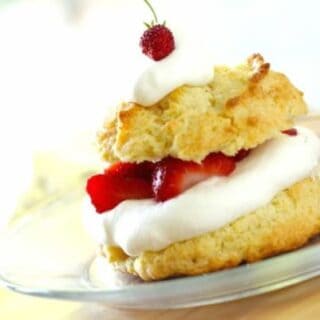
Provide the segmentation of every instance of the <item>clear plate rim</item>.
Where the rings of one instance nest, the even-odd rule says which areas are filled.
[[[264,284],[252,287],[249,283],[246,288],[238,288],[238,290],[233,290],[231,293],[221,294],[215,297],[208,297],[203,300],[190,301],[163,306],[160,304],[156,306],[153,305],[142,307],[133,303],[124,304],[122,303],[118,304],[112,301],[112,305],[133,309],[170,309],[199,306],[228,302],[248,297],[259,295],[281,289],[307,280],[320,275],[320,250],[319,243],[313,241],[313,243],[299,249],[250,264],[246,264],[233,268],[196,276],[178,278],[153,282],[143,283],[122,288],[112,289],[90,288],[78,290],[65,289],[61,290],[36,287],[32,288],[15,283],[6,278],[5,274],[0,272],[0,284],[4,287],[19,293],[33,296],[63,300],[90,302],[103,302],[108,303],[109,298],[113,298],[118,296],[143,295],[156,292],[164,291],[173,286],[180,291],[195,284],[198,287],[203,284],[207,284],[209,279],[213,281],[218,277],[222,278],[227,275],[231,277],[246,271],[246,276],[250,272],[254,272],[289,259],[289,262],[303,253],[308,257],[314,258],[319,263],[312,263],[312,268],[307,268],[293,274],[289,274],[281,279],[264,281]],[[302,261],[307,261],[303,258]]]

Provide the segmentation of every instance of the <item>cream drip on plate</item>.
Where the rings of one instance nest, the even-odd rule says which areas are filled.
[[[133,93],[132,101],[144,106],[150,106],[158,102],[168,94],[183,85],[187,85],[198,86],[205,85],[212,81],[214,76],[214,67],[212,63],[212,56],[205,51],[190,47],[188,50],[177,47],[169,56],[162,60],[157,62],[153,62],[140,76],[136,82]]]
[[[198,184],[174,198],[165,202],[158,203],[151,199],[143,200],[126,200],[113,209],[99,216],[88,199],[85,204],[84,222],[91,235],[101,244],[121,247],[129,256],[136,256],[145,251],[158,251],[176,242],[189,239],[217,229],[256,209],[269,203],[276,194],[297,182],[311,175],[320,162],[320,139],[309,129],[297,126],[298,136],[290,136],[282,134],[258,147],[252,151],[248,157],[238,164],[236,170],[229,177],[212,177]]]

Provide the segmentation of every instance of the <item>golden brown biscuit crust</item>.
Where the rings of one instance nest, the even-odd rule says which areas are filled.
[[[107,257],[114,268],[140,277],[145,280],[157,280],[175,276],[203,274],[209,272],[236,266],[243,262],[252,262],[300,247],[312,237],[320,232],[320,177],[306,179],[281,192],[268,204],[249,214],[242,217],[220,229],[189,240],[176,243],[159,252],[146,252],[135,258],[126,256],[120,248],[104,248]]]
[[[284,75],[270,70],[270,65],[264,61],[261,55],[256,54],[250,57],[245,64],[234,68],[230,68],[223,66],[216,67],[214,80],[207,85],[195,87],[189,86],[183,86],[175,90],[155,105],[146,107],[133,103],[127,103],[122,105],[114,120],[106,123],[98,136],[99,147],[104,159],[111,162],[117,161],[140,162],[146,160],[157,161],[167,156],[171,156],[185,160],[201,161],[208,153],[220,151],[228,155],[234,155],[241,149],[250,149],[277,135],[281,131],[291,127],[295,116],[306,113],[307,109],[302,93],[294,87]]]

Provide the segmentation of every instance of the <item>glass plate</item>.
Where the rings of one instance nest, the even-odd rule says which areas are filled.
[[[261,294],[289,286],[311,278],[320,274],[320,251],[319,240],[316,239],[303,248],[290,253],[284,254],[256,263],[242,265],[236,268],[199,276],[180,278],[156,282],[143,283],[135,278],[112,272],[104,264],[104,259],[96,259],[96,245],[90,240],[82,226],[81,215],[83,193],[77,190],[40,206],[28,214],[26,218],[11,226],[0,238],[0,280],[4,286],[18,292],[31,295],[59,299],[102,302],[117,307],[143,309],[153,309],[190,307],[224,302]],[[104,269],[103,276],[96,271]]]

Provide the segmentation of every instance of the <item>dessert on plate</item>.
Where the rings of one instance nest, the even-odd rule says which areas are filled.
[[[145,280],[155,280],[178,276],[196,275],[236,266],[244,262],[252,262],[300,247],[320,232],[320,139],[309,129],[294,125],[295,118],[308,112],[301,92],[293,86],[286,76],[271,69],[260,54],[254,54],[241,65],[234,67],[219,65],[213,66],[211,61],[195,61],[194,56],[175,44],[175,38],[166,26],[152,23],[141,39],[142,51],[157,61],[141,75],[136,84],[132,101],[121,105],[113,119],[106,122],[98,135],[99,148],[103,157],[109,164],[105,171],[88,179],[87,188],[90,200],[85,206],[85,222],[89,231],[102,247],[102,254],[115,269],[138,276]]]

